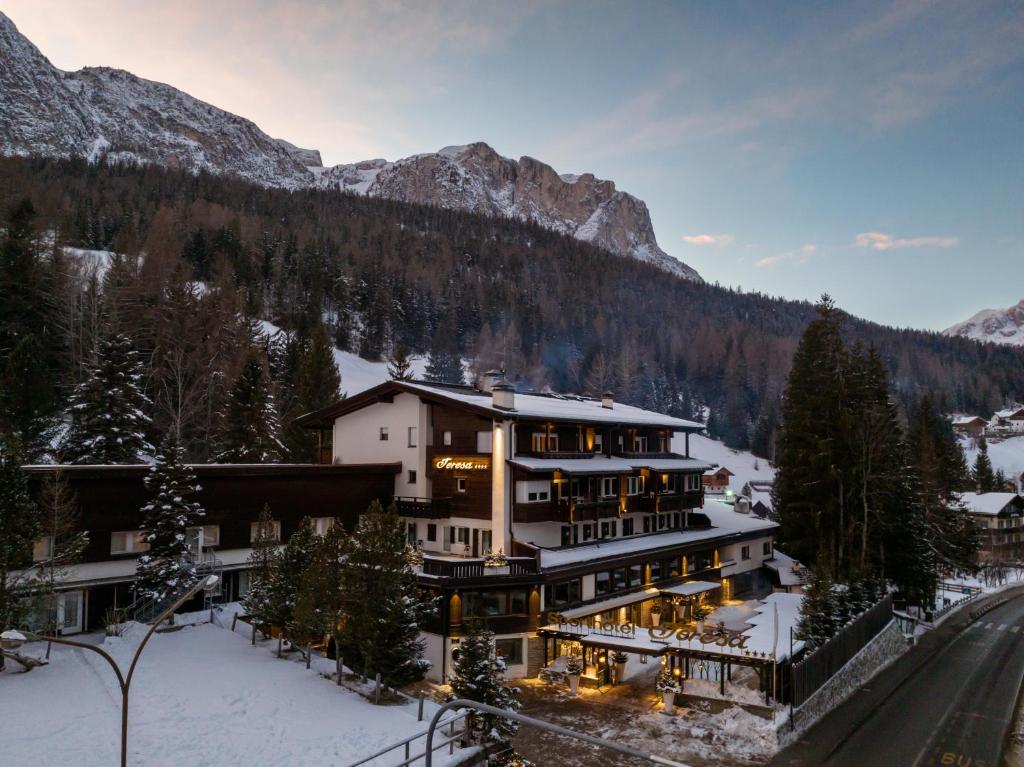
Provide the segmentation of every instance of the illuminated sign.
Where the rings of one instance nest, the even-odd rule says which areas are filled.
[[[490,469],[489,457],[467,456],[444,456],[435,458],[433,464],[434,468],[438,470],[457,471],[484,471]]]

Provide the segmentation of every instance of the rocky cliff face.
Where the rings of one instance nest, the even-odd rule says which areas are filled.
[[[701,280],[695,270],[669,256],[658,246],[645,202],[590,174],[559,176],[550,166],[526,156],[516,161],[501,156],[485,143],[453,147],[392,162],[380,159],[323,168],[319,152],[269,137],[252,122],[194,98],[168,85],[145,80],[125,71],[100,67],[68,73],[55,68],[0,12],[0,153],[88,158],[92,161],[123,161],[152,163],[198,171],[232,174],[262,185],[292,189],[312,186],[531,221],[623,255],[645,261],[689,279]]]
[[[982,310],[967,320],[942,331],[945,336],[962,336],[976,340],[1024,347],[1024,299],[1017,304],[1006,309]]]

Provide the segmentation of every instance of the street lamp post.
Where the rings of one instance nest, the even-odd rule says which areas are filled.
[[[95,645],[66,639],[59,637],[44,636],[29,632],[23,632],[28,639],[46,641],[92,651],[98,654],[110,665],[116,676],[122,694],[121,728],[121,754],[120,763],[121,767],[127,767],[127,744],[129,692],[135,669],[141,653],[158,626],[202,589],[212,589],[220,578],[212,575],[201,580],[153,621],[148,631],[133,656],[127,676],[123,675],[117,663],[106,651]]]

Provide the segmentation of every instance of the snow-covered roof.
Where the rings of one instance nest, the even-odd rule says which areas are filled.
[[[998,515],[1009,504],[1022,499],[1017,493],[998,492],[982,493],[966,492],[961,494],[960,500],[964,507],[971,513],[987,515]]]
[[[995,418],[1008,418],[1017,417],[1024,418],[1024,407],[1014,407],[1012,408],[1004,409],[996,412],[994,415]]]
[[[752,489],[750,493],[750,500],[752,506],[760,503],[770,511],[773,511],[771,491],[754,490]]]
[[[580,617],[594,615],[657,597],[659,593],[658,588],[649,588],[641,591],[610,598],[579,607],[558,612],[565,618],[570,620]]]
[[[133,558],[82,563],[66,566],[56,580],[63,587],[88,584],[114,583],[132,579],[136,576],[137,559]],[[235,569],[246,565],[252,552],[251,547],[242,549],[231,549],[216,551],[215,556],[223,569]]]
[[[804,584],[804,579],[800,571],[800,564],[795,560],[776,548],[772,551],[773,557],[763,563],[765,567],[774,571],[778,574],[780,586],[798,586]]]
[[[606,474],[631,471],[644,468],[659,472],[695,470],[701,470],[709,464],[692,458],[674,458],[670,459],[648,458],[631,458],[596,456],[592,458],[539,458],[524,456],[511,459],[511,464],[530,471],[540,472],[551,471],[562,471],[574,474]]]
[[[601,400],[571,395],[524,393],[516,392],[514,396],[514,410],[510,411],[494,407],[490,393],[484,392],[468,387],[442,386],[416,381],[406,383],[406,387],[434,396],[492,411],[495,416],[531,419],[548,419],[577,422],[616,424],[623,423],[642,425],[673,427],[678,430],[699,430],[704,428],[703,424],[616,402],[609,408],[603,407]]]
[[[955,417],[952,422],[953,426],[960,426],[969,425],[973,423],[979,422],[986,423],[985,419],[979,416],[963,416]]]
[[[702,581],[690,581],[659,589],[661,593],[676,596],[689,596],[710,591],[721,588],[721,583]]]
[[[701,510],[710,520],[713,527],[704,529],[664,531],[656,534],[606,540],[592,544],[562,549],[540,549],[540,565],[546,569],[564,567],[582,563],[597,559],[643,553],[746,533],[761,531],[769,533],[777,528],[777,524],[753,515],[734,512],[732,505],[709,499]]]

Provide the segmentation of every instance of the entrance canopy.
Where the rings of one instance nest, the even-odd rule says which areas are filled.
[[[586,646],[623,652],[657,656],[671,649],[666,643],[652,640],[646,632],[631,625],[626,625],[604,629],[563,623],[544,626],[538,629],[538,634],[543,637],[566,640],[577,641]]]
[[[603,600],[580,607],[559,612],[563,617],[570,620],[583,617],[595,615],[658,597],[660,592],[658,588],[650,588],[645,590]]]
[[[690,581],[659,589],[660,593],[664,595],[675,596],[691,596],[721,588],[721,584],[716,582],[698,581]]]

